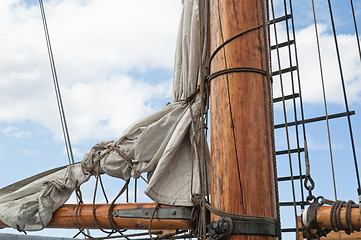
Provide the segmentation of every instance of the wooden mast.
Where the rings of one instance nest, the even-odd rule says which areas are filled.
[[[271,217],[276,218],[276,206],[274,188],[274,180],[272,158],[272,147],[269,108],[269,96],[266,76],[259,73],[249,72],[236,72],[220,76],[212,80],[210,87],[211,137],[211,197],[213,207],[232,213]],[[210,0],[210,25],[211,53],[224,42],[239,33],[263,24],[262,14],[266,14],[267,4],[265,0]],[[259,28],[241,36],[231,42],[218,52],[211,64],[211,74],[225,69],[249,67],[260,69],[266,71],[267,65],[265,42],[263,36],[263,29]],[[276,237],[249,235],[233,235],[228,239],[275,239]],[[219,216],[212,215],[211,220],[219,219]]]
[[[212,153],[211,174],[211,197],[213,206],[227,212],[259,216],[276,217],[272,160],[271,133],[269,119],[269,109],[267,79],[264,75],[257,73],[247,73],[243,72],[224,75],[213,79],[211,83],[211,149]],[[262,9],[261,2],[266,6],[265,0],[210,0],[210,8],[211,52],[226,40],[241,32],[262,24],[262,10],[265,14],[266,8]],[[267,63],[262,27],[244,35],[229,43],[215,56],[211,66],[211,73],[230,68],[243,67],[251,67],[266,70]],[[61,228],[78,228],[74,222],[76,205],[65,205],[56,211],[53,218],[48,227]],[[193,223],[186,220],[153,220],[152,229],[194,229]],[[83,205],[78,217],[78,222],[81,228],[98,228],[92,217],[92,205]],[[133,229],[148,228],[149,220],[135,219],[113,218],[118,227]],[[96,217],[101,228],[111,228],[108,221],[107,206],[96,206]],[[275,239],[275,237],[259,236],[233,235],[228,239]],[[122,208],[126,206],[116,205],[114,209]],[[218,216],[212,215],[212,220],[216,220]],[[135,209],[144,206],[134,206]],[[0,226],[5,226],[1,221]]]

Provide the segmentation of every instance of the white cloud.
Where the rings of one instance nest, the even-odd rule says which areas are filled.
[[[323,103],[322,89],[315,33],[313,24],[296,32],[296,36],[301,80],[302,93],[304,102],[309,103]],[[330,103],[343,104],[343,95],[338,64],[333,35],[332,35],[326,25],[318,25],[322,63],[326,94],[327,101]],[[357,50],[356,39],[355,35],[340,34],[337,36],[342,63],[344,77],[348,99],[352,103],[361,101],[361,64]],[[283,48],[280,53],[281,57],[281,64],[282,68],[289,67],[288,52],[286,52],[287,48]],[[291,94],[290,75],[285,73],[283,77],[285,91],[285,95]],[[278,97],[281,93],[278,79],[276,77],[274,89],[274,94]],[[281,40],[278,42],[286,41],[285,36],[286,36],[285,29],[277,28]],[[274,50],[273,55],[273,69],[278,69],[276,54]],[[296,83],[295,88],[298,93],[297,77],[294,75]],[[292,50],[293,58],[293,66],[295,63],[294,52]]]
[[[85,139],[116,137],[132,122],[156,109],[148,104],[152,101],[170,96],[170,79],[163,79],[155,83],[148,83],[130,75],[128,71],[139,72],[140,76],[155,68],[165,69],[171,71],[173,64],[174,49],[181,4],[166,0],[153,1],[145,0],[120,1],[116,0],[100,1],[65,0],[61,1],[50,0],[45,2],[45,6],[58,74],[72,141],[78,142]],[[47,56],[45,41],[38,6],[28,6],[21,0],[3,0],[0,4],[0,27],[5,34],[0,35],[0,51],[4,57],[0,58],[0,121],[21,121],[30,120],[48,128],[58,140],[62,137]],[[305,103],[322,103],[322,95],[313,25],[297,31],[297,39],[303,95]],[[319,25],[321,47],[328,101],[335,103],[342,103],[342,91],[339,82],[338,68],[333,45],[333,37],[327,30],[326,25]],[[355,37],[351,35],[338,35],[348,93],[350,102],[360,101],[361,83],[361,67],[355,47]],[[288,63],[287,53],[283,52],[284,48],[281,52],[282,58],[282,67],[286,67]],[[285,40],[285,29],[278,28],[280,42]],[[275,96],[280,96],[280,88],[275,80]],[[285,95],[290,94],[290,84],[285,84]],[[284,83],[289,82],[289,77],[284,76]],[[273,66],[276,70],[277,61],[273,60]]]
[[[81,140],[82,137],[90,138],[109,137],[120,136],[125,127],[141,117],[154,111],[154,109],[146,103],[156,99],[160,96],[170,96],[171,85],[167,82],[154,85],[140,81],[135,81],[127,76],[117,75],[112,78],[107,80],[98,81],[91,83],[77,83],[73,85],[71,89],[67,89],[64,93],[65,104],[68,106],[73,105],[69,110],[67,114],[70,118],[69,124],[71,127],[69,132],[76,132],[75,141]]]
[[[27,138],[31,136],[31,131],[21,131],[19,130],[15,127],[8,126],[1,129],[1,133],[7,136],[10,136],[16,138]]]
[[[316,46],[311,44],[316,42],[313,26],[311,26],[298,32],[297,37],[299,49],[300,61],[300,69],[302,73],[302,88],[305,84],[304,93],[305,100],[309,102],[323,102],[320,78],[320,73]],[[326,92],[327,101],[334,103],[343,103],[343,95],[339,69],[333,35],[327,31],[327,27],[324,25],[319,25],[321,52],[323,66],[323,70]],[[352,35],[339,34],[337,37],[339,46],[345,83],[348,97],[351,103],[360,101],[361,93],[361,65],[356,44],[356,37]]]
[[[98,0],[85,1],[79,0],[66,0],[60,1],[50,0],[45,2],[45,9],[66,113],[72,140],[76,142],[85,139],[119,136],[125,127],[142,116],[156,110],[149,102],[170,96],[171,83],[169,79],[161,79],[157,82],[149,83],[141,79],[150,70],[156,68],[171,71],[173,67],[175,42],[181,7],[181,3],[167,0],[152,1],[144,0],[121,1],[117,0],[102,1]],[[18,122],[28,120],[35,122],[49,129],[57,138],[61,138],[60,126],[51,74],[47,56],[45,40],[38,5],[27,6],[22,0],[2,0],[0,4],[0,26],[4,34],[0,35],[0,51],[3,56],[0,60],[0,121]],[[132,77],[129,72],[138,72],[140,77]]]

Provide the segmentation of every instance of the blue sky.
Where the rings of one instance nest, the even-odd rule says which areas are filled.
[[[305,119],[325,115],[322,93],[314,28],[313,24],[312,1],[292,1],[294,4],[293,8],[298,50],[300,72],[305,114]],[[343,68],[350,110],[356,110],[356,115],[351,117],[357,157],[360,158],[360,145],[361,141],[360,134],[360,89],[361,85],[360,78],[361,68],[360,59],[358,54],[350,5],[349,1],[331,1],[332,5]],[[315,1],[321,48],[321,53],[328,105],[328,115],[347,111],[343,102],[343,97],[332,32],[327,1]],[[357,202],[356,181],[352,151],[350,145],[347,118],[330,120],[332,149],[338,198],[346,201],[351,199]],[[306,129],[311,167],[311,174],[317,186],[313,192],[315,196],[323,196],[330,199],[334,199],[334,195],[331,171],[331,167],[326,125],[325,121],[306,125]],[[293,207],[281,207],[282,225],[285,229],[295,227]],[[291,183],[281,182],[279,186],[280,192],[280,198],[282,202],[292,201]],[[288,156],[278,157],[278,171],[280,177],[290,175]],[[276,130],[276,147],[280,150],[286,149],[285,130]],[[283,115],[282,104],[275,104],[275,116],[276,122],[283,122]],[[278,29],[280,42],[287,40],[284,28],[280,23]],[[287,74],[284,78],[286,95],[291,93],[290,78]],[[290,127],[291,148],[296,148],[295,135],[295,129]],[[281,51],[281,63],[283,69],[290,63],[286,59],[287,53]],[[295,153],[292,157],[294,175],[298,175],[297,155]],[[360,20],[360,2],[354,1],[358,23]],[[275,77],[274,95],[280,97],[280,87]],[[292,108],[290,104],[287,106],[289,122],[294,120]],[[295,182],[297,200],[301,200],[299,182]],[[295,239],[294,234],[284,234],[284,239]],[[277,62],[273,58],[273,68],[277,69]],[[303,138],[301,133],[301,146],[303,146]],[[283,5],[283,1],[277,1],[279,5]],[[302,166],[302,173],[305,174],[305,170]],[[298,111],[298,120],[301,115]],[[302,156],[302,165],[304,160]]]
[[[181,1],[158,0],[102,1],[63,0],[59,1],[44,1],[57,69],[76,162],[82,160],[82,156],[97,142],[110,139],[117,139],[125,128],[134,121],[164,106],[171,99],[171,84],[176,36],[181,9]],[[41,22],[38,1],[2,0],[0,4],[0,51],[4,57],[0,58],[0,161],[3,173],[0,177],[0,187],[49,169],[68,163],[63,141]],[[302,86],[304,97],[306,118],[324,115],[320,88],[316,48],[312,44],[314,33],[311,1],[293,1],[299,51]],[[360,122],[361,72],[348,2],[333,0],[333,5],[344,65],[351,109],[357,112],[352,118],[357,153],[360,154],[361,134]],[[338,78],[337,66],[333,59],[332,36],[326,1],[316,1],[323,56],[324,60],[327,81],[326,88],[330,114],[344,111]],[[307,125],[312,172],[316,181],[315,195],[333,196],[329,170],[328,142],[324,122]],[[335,163],[337,167],[336,176],[338,182],[339,198],[356,200],[353,169],[348,166],[352,159],[344,120],[331,120]],[[75,231],[46,230],[35,234],[71,236]],[[110,188],[110,195],[117,192],[121,182],[108,179],[106,183]],[[280,148],[285,147],[284,133],[276,132],[276,144]],[[290,187],[282,183],[281,195],[286,201],[289,196]],[[287,165],[279,165],[279,176],[289,175]],[[361,6],[359,0],[354,3],[360,26]],[[281,108],[279,104],[275,109],[277,122],[282,120],[279,115]],[[282,40],[285,35],[281,25],[278,29]],[[284,1],[276,1],[276,7],[282,7]],[[279,95],[279,86],[275,84],[275,96]],[[92,185],[83,187],[91,193]],[[352,185],[346,188],[342,187],[346,182]],[[4,229],[0,233],[16,231]]]

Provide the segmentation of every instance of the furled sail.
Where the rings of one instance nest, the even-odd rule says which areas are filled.
[[[200,24],[198,0],[185,0],[183,4],[183,10],[179,29],[176,52],[173,85],[173,102],[162,109],[140,120],[129,127],[118,141],[106,141],[96,144],[84,157],[83,161],[75,164],[58,168],[42,173],[0,189],[0,220],[12,227],[21,230],[39,230],[43,228],[50,222],[53,212],[67,201],[76,188],[98,172],[126,180],[132,177],[138,178],[140,173],[148,173],[148,179],[149,183],[145,193],[153,200],[164,204],[188,206],[194,205],[191,200],[193,194],[200,194],[200,180],[197,156],[194,152],[194,144],[200,144],[200,137],[195,133],[204,128],[200,120],[201,99],[198,93],[200,81],[200,68],[201,62],[205,63],[207,54],[206,39],[201,39],[201,36],[207,36],[205,28],[199,29],[206,24]],[[209,160],[209,151],[207,150],[205,159]],[[206,14],[207,6],[201,9]],[[203,43],[203,50],[199,49]]]

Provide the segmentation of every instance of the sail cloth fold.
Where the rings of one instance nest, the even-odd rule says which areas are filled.
[[[206,29],[206,24],[199,24],[199,14],[201,10],[204,17],[207,13],[207,5],[199,9],[199,0],[183,0],[183,10],[179,28],[176,51],[173,84],[173,102],[162,109],[140,120],[129,127],[118,141],[106,141],[96,144],[90,152],[86,153],[82,162],[58,168],[42,173],[0,189],[0,220],[9,226],[22,230],[41,230],[50,222],[53,212],[67,201],[75,189],[97,172],[126,180],[132,177],[138,178],[140,173],[148,173],[148,186],[145,192],[154,201],[165,204],[187,206],[193,205],[191,198],[193,194],[200,194],[200,184],[199,167],[195,144],[200,145],[200,137],[196,133],[201,129],[200,116],[201,100],[197,92],[200,82],[200,62],[206,63],[208,54],[206,44]],[[205,158],[209,161],[209,153],[207,149]],[[200,42],[205,43],[201,52]],[[204,39],[200,39],[202,30]]]

